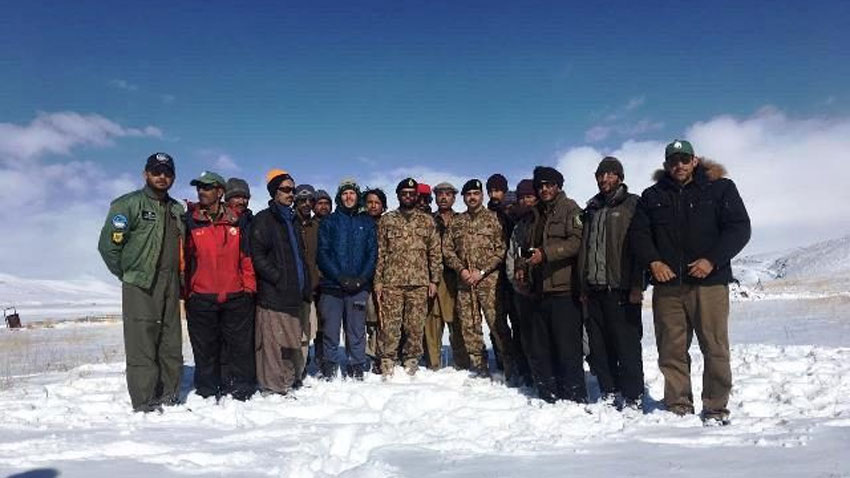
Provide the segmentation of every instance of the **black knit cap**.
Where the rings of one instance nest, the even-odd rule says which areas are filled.
[[[606,173],[613,173],[619,176],[620,180],[624,180],[624,172],[623,167],[620,161],[616,158],[612,156],[607,156],[602,159],[595,173],[596,176]]]
[[[546,166],[536,166],[533,172],[533,181],[535,189],[539,189],[542,182],[556,183],[558,187],[562,189],[564,180],[563,176],[559,171],[554,168]]]
[[[461,195],[465,195],[468,192],[474,190],[482,191],[482,182],[478,179],[471,179],[466,182],[463,186],[461,190]]]
[[[396,195],[403,189],[414,189],[414,190],[418,187],[418,183],[412,178],[406,178],[398,183],[396,190]]]
[[[486,183],[486,187],[487,191],[497,190],[500,191],[508,191],[508,183],[506,178],[502,174],[496,173],[489,177]]]

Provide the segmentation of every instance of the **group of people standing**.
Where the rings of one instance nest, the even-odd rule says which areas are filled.
[[[194,384],[199,396],[248,399],[254,392],[286,394],[301,384],[311,359],[323,379],[332,380],[341,375],[360,381],[369,370],[386,378],[401,370],[414,376],[421,364],[435,370],[446,364],[441,341],[447,327],[454,366],[478,377],[491,377],[481,318],[487,322],[497,364],[509,386],[533,386],[541,400],[586,402],[584,333],[586,329],[590,371],[597,377],[603,400],[619,407],[641,408],[644,390],[641,344],[641,303],[647,284],[653,284],[653,312],[666,409],[681,415],[694,413],[688,349],[695,331],[705,362],[701,415],[706,422],[728,424],[731,383],[728,332],[730,261],[749,241],[750,221],[740,196],[720,165],[696,156],[690,142],[675,140],[666,147],[664,166],[640,197],[628,191],[622,162],[612,157],[603,157],[594,175],[599,191],[583,208],[565,194],[563,174],[551,167],[539,166],[511,192],[505,177],[495,173],[485,182],[471,178],[459,190],[447,182],[431,187],[406,177],[395,188],[399,208],[388,212],[386,193],[379,189],[363,189],[352,179],[341,181],[334,198],[308,184],[297,184],[289,172],[275,168],[267,174],[268,207],[255,215],[248,208],[250,193],[246,181],[206,172],[191,181],[199,200],[185,208],[167,194],[175,178],[173,158],[161,152],[150,156],[145,167],[146,187],[113,201],[98,247],[110,271],[122,280],[128,387],[134,410],[148,412],[179,402],[179,377],[182,364],[179,301],[183,297],[195,361]],[[466,207],[462,213],[453,208],[459,192]]]

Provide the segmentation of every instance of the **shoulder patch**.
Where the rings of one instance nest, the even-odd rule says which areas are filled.
[[[129,223],[127,217],[122,214],[116,214],[111,220],[112,227],[116,230],[123,230],[127,228]]]
[[[122,244],[124,240],[124,233],[122,232],[113,232],[112,235],[111,239],[113,243],[118,244]]]

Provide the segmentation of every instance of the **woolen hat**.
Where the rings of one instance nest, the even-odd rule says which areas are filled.
[[[502,174],[496,173],[489,177],[486,183],[486,187],[487,191],[495,190],[502,191],[508,191],[508,184],[507,180]]]
[[[546,166],[536,166],[533,172],[533,182],[535,189],[539,189],[541,183],[545,182],[557,184],[559,188],[563,188],[564,179],[562,174],[554,168]]]
[[[227,180],[225,187],[225,201],[226,201],[233,197],[242,196],[250,199],[250,189],[248,184],[244,179],[234,177]]]
[[[623,167],[620,161],[616,158],[612,156],[607,156],[601,160],[595,173],[596,176],[599,176],[605,173],[613,173],[619,176],[620,180],[624,180],[624,172]]]
[[[518,184],[516,190],[517,197],[521,197],[531,195],[536,195],[534,184],[532,179],[522,179]]]

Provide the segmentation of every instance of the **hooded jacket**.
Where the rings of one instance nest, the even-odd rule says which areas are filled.
[[[701,160],[695,169],[692,181],[683,186],[670,177],[664,170],[657,170],[654,177],[656,183],[643,191],[633,222],[632,243],[633,251],[642,268],[654,261],[661,261],[668,265],[677,276],[664,285],[690,284],[707,285],[728,284],[732,279],[730,260],[744,248],[751,236],[751,225],[747,211],[733,181],[725,178],[726,170],[720,164],[707,160]],[[688,275],[688,264],[700,258],[708,259],[714,267],[711,273],[702,280]]]
[[[351,208],[345,208],[342,203],[341,192],[338,192],[335,201],[337,206],[334,212],[321,221],[319,228],[317,262],[321,274],[320,287],[324,289],[341,290],[340,280],[342,277],[357,278],[361,283],[362,290],[369,289],[374,275],[377,258],[377,243],[375,221],[364,214],[358,214],[360,207],[360,194],[358,194],[358,203]]]

